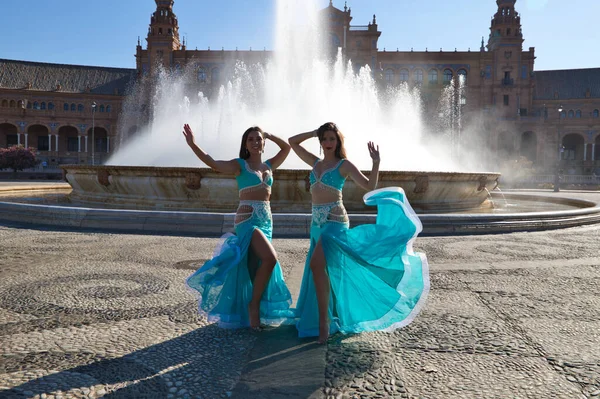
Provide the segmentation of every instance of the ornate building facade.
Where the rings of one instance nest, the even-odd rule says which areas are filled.
[[[535,70],[535,48],[523,49],[524,38],[519,14],[515,8],[516,0],[496,0],[497,10],[491,20],[489,38],[476,50],[460,51],[427,50],[423,51],[391,51],[377,48],[381,33],[375,18],[367,25],[352,25],[351,8],[337,9],[332,2],[322,12],[325,28],[333,52],[341,48],[343,56],[351,60],[356,68],[368,64],[382,86],[406,85],[420,88],[425,121],[438,112],[441,93],[461,76],[465,85],[455,104],[460,108],[461,126],[471,126],[483,136],[491,158],[499,162],[523,156],[533,162],[539,173],[553,173],[557,166],[572,174],[600,174],[600,68],[544,71]],[[35,147],[48,166],[64,163],[102,163],[114,149],[120,135],[136,131],[139,127],[122,124],[124,131],[119,131],[119,120],[128,87],[137,80],[154,74],[159,66],[175,71],[194,68],[195,87],[210,96],[231,74],[237,59],[249,63],[265,63],[273,54],[268,51],[207,50],[189,50],[180,38],[177,18],[173,10],[174,0],[156,0],[156,9],[150,19],[145,49],[138,40],[135,69],[126,69],[49,64],[0,59],[0,147],[21,144]]]

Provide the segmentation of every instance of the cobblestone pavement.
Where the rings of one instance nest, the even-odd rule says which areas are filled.
[[[71,232],[0,226],[0,398],[19,398],[217,398],[234,396],[235,387],[249,362],[254,347],[263,339],[260,332],[220,330],[196,315],[195,296],[185,289],[184,279],[210,255],[218,240],[186,237]],[[600,225],[545,232],[481,236],[420,238],[416,248],[427,253],[431,266],[432,290],[425,310],[411,325],[393,333],[373,333],[351,336],[335,335],[323,351],[323,367],[312,370],[323,378],[321,386],[296,397],[361,398],[600,398]],[[298,285],[309,240],[281,239],[274,242],[290,285]],[[280,384],[274,372],[272,385]],[[265,397],[290,397],[282,393]],[[261,363],[270,363],[262,353]]]

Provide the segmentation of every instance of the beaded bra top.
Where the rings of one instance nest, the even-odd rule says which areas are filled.
[[[239,193],[255,191],[261,189],[266,189],[270,195],[273,179],[271,165],[268,159],[265,163],[269,169],[264,172],[258,171],[251,169],[246,160],[239,158],[236,160],[240,163],[241,169],[240,174],[236,177]]]
[[[322,160],[317,160],[314,165],[309,177],[310,185],[310,189],[312,193],[313,188],[318,186],[320,188],[335,192],[337,194],[341,194],[346,178],[341,175],[339,168],[344,161],[342,158],[336,165],[322,172],[320,176],[316,177],[315,169],[316,165]]]

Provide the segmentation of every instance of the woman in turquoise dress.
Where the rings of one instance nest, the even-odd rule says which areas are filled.
[[[242,138],[239,158],[226,161],[215,160],[195,143],[193,132],[189,125],[185,123],[183,133],[188,144],[201,161],[213,169],[220,172],[235,175],[238,185],[240,202],[235,217],[235,235],[226,235],[221,245],[216,249],[213,257],[186,280],[188,286],[199,293],[199,312],[207,316],[208,320],[218,322],[219,326],[226,328],[236,328],[249,326],[259,330],[261,322],[268,325],[278,325],[285,321],[291,302],[291,295],[286,285],[272,243],[272,219],[269,200],[273,182],[272,171],[281,165],[289,153],[290,147],[285,141],[256,127],[247,129]],[[263,163],[262,158],[266,139],[273,141],[280,147],[280,151],[272,158]]]
[[[350,229],[348,216],[342,202],[342,189],[347,177],[366,190],[374,190],[377,184],[380,158],[378,148],[370,141],[367,146],[374,164],[368,178],[346,158],[343,137],[337,126],[332,123],[326,123],[313,132],[302,133],[289,139],[292,148],[301,159],[312,167],[310,174],[310,188],[312,199],[312,220],[310,234],[310,245],[295,314],[299,336],[319,336],[319,343],[325,343],[331,333],[339,331],[343,333],[357,333],[371,331],[391,331],[409,324],[416,316],[424,304],[429,289],[428,266],[425,254],[413,252],[412,243],[422,228],[420,221],[408,202],[402,188],[392,187],[368,192],[364,197],[364,203],[378,207],[376,223],[361,225]],[[300,143],[312,137],[318,137],[323,153],[322,159],[303,148]]]

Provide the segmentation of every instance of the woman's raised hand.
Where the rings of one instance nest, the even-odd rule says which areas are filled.
[[[369,141],[368,144],[368,148],[370,155],[371,159],[372,157],[373,162],[379,162],[380,160],[379,148],[378,144],[377,147],[373,142]]]
[[[183,134],[185,138],[188,145],[191,146],[195,144],[195,142],[193,132],[191,128],[188,124],[184,124]]]

